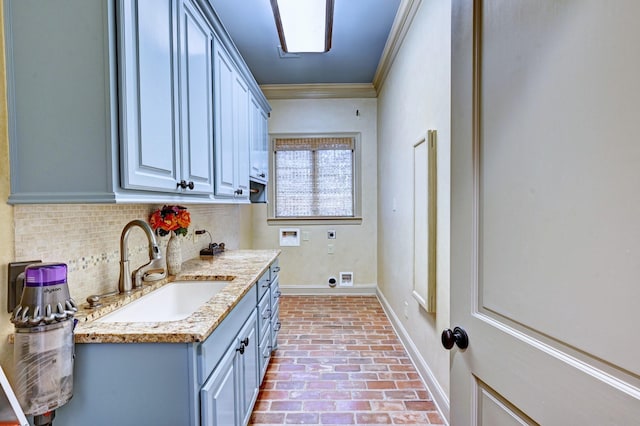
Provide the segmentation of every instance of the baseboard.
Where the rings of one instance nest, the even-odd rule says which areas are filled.
[[[399,319],[382,293],[378,289],[377,294],[378,298],[393,327],[426,386],[431,392],[434,402],[447,422],[449,422],[450,416],[450,403],[449,398],[444,390],[437,381],[433,373],[423,358]]]
[[[365,284],[350,286],[337,286],[332,288],[327,285],[284,285],[280,284],[280,289],[283,295],[363,295],[375,296],[377,292],[377,284]]]

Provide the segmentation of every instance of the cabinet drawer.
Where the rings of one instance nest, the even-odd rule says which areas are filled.
[[[271,340],[271,333],[266,333],[263,337],[260,342],[259,349],[259,354],[260,358],[259,362],[260,368],[260,382],[262,383],[269,363],[272,351]]]
[[[269,290],[270,286],[270,273],[271,272],[267,271],[260,277],[257,283],[257,290],[258,294],[257,298],[257,302],[259,302],[267,291]]]
[[[271,316],[271,302],[270,294],[271,293],[267,292],[262,299],[258,305],[258,320],[259,338],[261,338],[265,335],[269,328]]]
[[[277,342],[278,342],[277,338],[282,325],[279,314],[279,306],[276,306],[273,310],[271,321],[271,342],[272,350],[276,350],[278,345]]]
[[[269,270],[271,283],[272,282],[278,277],[280,270],[279,264],[279,260],[277,258],[270,266]]]
[[[281,295],[278,276],[271,282],[271,302],[272,310],[276,309],[275,308],[279,303],[279,299]]]
[[[207,378],[222,358],[225,353],[236,337],[240,326],[245,323],[251,314],[255,312],[256,286],[253,286],[251,290],[246,294],[229,314],[205,341],[200,344],[197,355],[198,373],[198,384],[203,384]]]

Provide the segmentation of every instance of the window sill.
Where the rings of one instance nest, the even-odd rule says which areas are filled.
[[[353,225],[361,225],[362,221],[362,217],[311,217],[307,218],[267,218],[267,225],[325,225],[330,224]]]

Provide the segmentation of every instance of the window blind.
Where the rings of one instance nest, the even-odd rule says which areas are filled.
[[[275,217],[354,217],[354,139],[350,137],[324,137],[316,138],[308,137],[306,138],[279,138],[274,141],[275,161]]]

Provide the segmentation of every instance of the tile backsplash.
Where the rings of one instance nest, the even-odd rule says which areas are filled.
[[[83,303],[88,295],[109,292],[118,288],[120,254],[119,243],[122,230],[131,219],[142,219],[147,221],[150,214],[161,206],[144,204],[122,205],[65,204],[61,205],[16,205],[14,210],[15,232],[15,261],[41,260],[45,262],[62,262],[68,265],[68,281],[72,297],[79,303]],[[197,257],[200,249],[209,244],[209,234],[195,235],[194,230],[205,229],[211,234],[212,242],[224,242],[229,249],[240,248],[240,228],[251,224],[239,223],[245,215],[239,214],[239,209],[250,207],[240,205],[186,205],[191,215],[191,224],[186,237],[182,238],[182,252],[183,260]],[[143,231],[133,228],[129,238],[129,257],[132,270],[145,263],[148,257],[147,239]],[[164,255],[169,236],[156,238]]]

